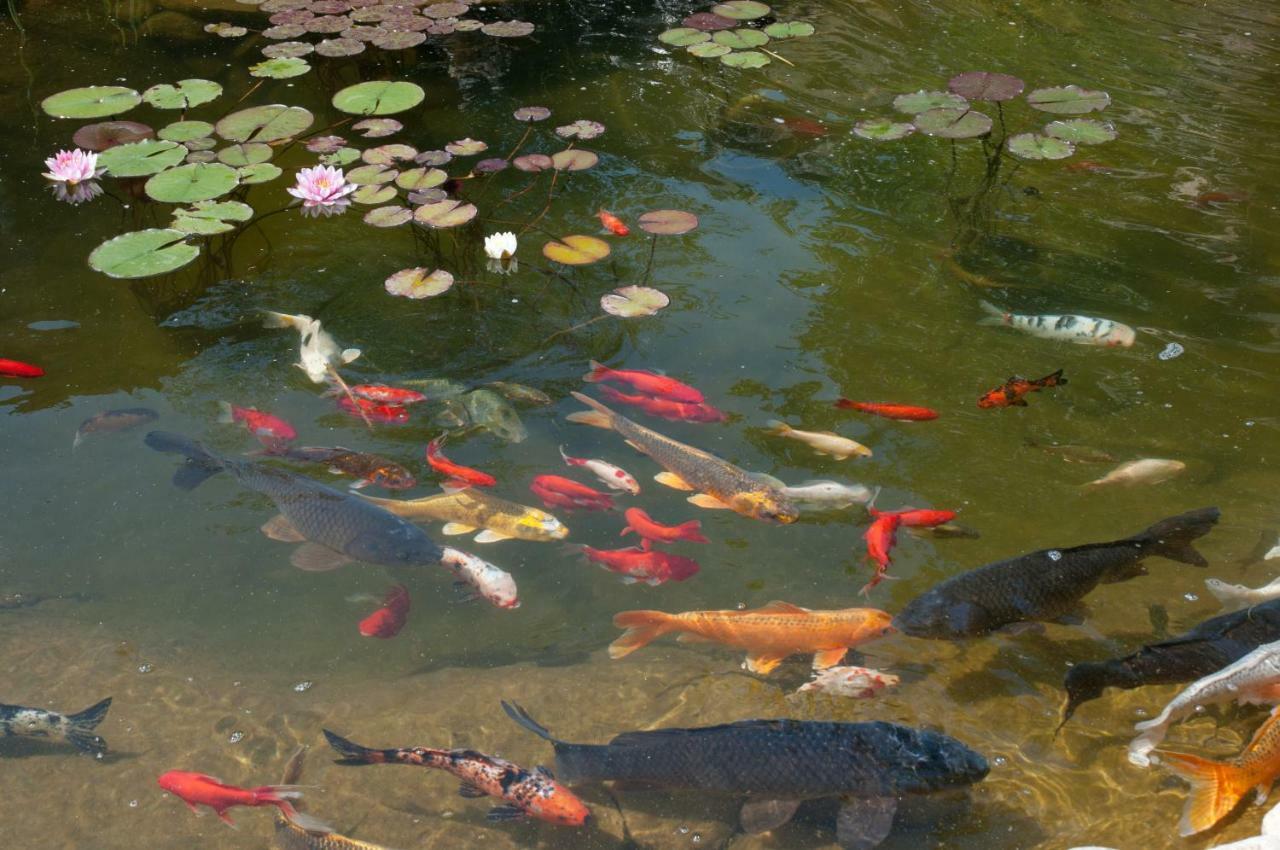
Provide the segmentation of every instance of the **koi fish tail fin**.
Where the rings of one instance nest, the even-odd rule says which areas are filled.
[[[1161,761],[1169,770],[1189,783],[1191,791],[1179,825],[1179,834],[1185,838],[1210,828],[1233,810],[1251,787],[1239,769],[1231,765],[1188,754],[1165,751],[1159,751]]]
[[[651,610],[620,611],[613,619],[613,623],[616,627],[628,629],[625,633],[610,644],[608,650],[611,659],[619,659],[647,645],[656,639],[676,629],[678,624],[671,615],[664,612]]]
[[[256,801],[264,805],[273,805],[278,808],[282,816],[295,825],[307,832],[326,834],[334,831],[332,827],[316,818],[297,811],[290,801],[299,800],[303,797],[302,788],[294,785],[270,785],[251,789]]]
[[[680,538],[686,541],[700,543],[710,543],[709,539],[701,533],[701,523],[697,520],[692,520],[680,524],[676,527],[680,533]]]
[[[329,744],[342,757],[334,762],[342,765],[360,765],[388,763],[388,751],[368,748],[341,737],[324,728],[323,733]]]
[[[1066,385],[1069,381],[1063,376],[1064,370],[1060,369],[1042,379],[1043,386],[1052,387]]]
[[[980,302],[981,308],[987,315],[978,322],[982,325],[1005,325],[1010,323],[1012,314],[1002,310],[989,302],[984,300]]]
[[[605,379],[612,370],[609,367],[594,360],[589,361],[590,371],[583,376],[582,381],[590,383],[595,383]]]
[[[157,451],[184,455],[186,459],[185,464],[173,476],[173,484],[183,490],[192,490],[208,478],[226,468],[226,462],[208,450],[200,443],[180,434],[162,431],[152,431],[143,439],[146,445]]]
[[[558,747],[565,743],[558,739],[543,726],[531,717],[523,707],[516,703],[503,700],[501,705],[505,713],[516,723],[527,730]]]
[[[308,322],[311,321],[309,317],[281,313],[273,311],[268,311],[264,310],[263,328],[284,328],[288,327],[299,329]]]
[[[570,414],[565,418],[569,421],[613,431],[617,414],[601,403],[583,394],[576,392],[570,393],[575,399],[591,408],[591,411],[581,411]]]
[[[112,698],[107,698],[80,712],[67,716],[68,728],[66,734],[67,741],[83,752],[99,755],[106,751],[106,743],[104,739],[93,732],[106,716],[112,702]]]
[[[308,833],[319,834],[330,834],[335,832],[334,828],[325,822],[307,814],[298,811],[286,803],[281,808],[281,813],[289,822]],[[289,811],[284,810],[287,806]]]
[[[1159,521],[1131,539],[1152,553],[1176,561],[1200,567],[1207,567],[1208,563],[1202,554],[1193,547],[1192,542],[1208,533],[1219,520],[1221,512],[1215,506],[1188,512]]]

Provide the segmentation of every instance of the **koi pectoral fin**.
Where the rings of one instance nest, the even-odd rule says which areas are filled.
[[[280,542],[295,543],[305,542],[306,538],[300,533],[288,519],[281,514],[277,514],[260,527],[263,534],[269,538]]]
[[[837,841],[842,850],[871,850],[881,844],[891,831],[898,801],[893,798],[867,798],[846,801],[837,815]]]
[[[839,648],[819,651],[813,656],[813,668],[816,670],[823,670],[838,665],[844,658],[848,650],[844,647]]]
[[[730,506],[722,501],[710,495],[700,493],[693,496],[688,497],[686,501],[698,507],[714,510],[732,510]]]
[[[688,491],[695,489],[679,476],[670,472],[662,472],[654,476],[654,480],[663,485],[673,489]]]
[[[762,675],[767,675],[779,666],[787,655],[764,653],[749,653],[745,661],[744,665],[748,671]]]
[[[787,800],[764,799],[747,801],[743,806],[740,813],[740,823],[743,831],[749,834],[758,834],[778,828],[791,820],[800,804],[801,800]]]
[[[332,571],[348,564],[351,560],[347,555],[316,543],[306,542],[293,552],[290,560],[293,566],[305,571],[320,572]]]
[[[523,819],[528,815],[525,811],[514,806],[499,806],[490,810],[486,815],[486,819],[492,822],[510,821]]]
[[[488,796],[486,792],[469,783],[464,783],[459,787],[458,792],[459,796],[466,798],[478,798]]]

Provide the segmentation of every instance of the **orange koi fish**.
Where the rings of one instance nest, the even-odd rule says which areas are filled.
[[[641,393],[673,401],[694,405],[702,404],[705,400],[704,394],[695,388],[669,377],[644,370],[616,370],[594,361],[590,361],[591,371],[583,376],[583,380],[590,383],[610,381],[628,384]]]
[[[433,470],[447,477],[445,484],[446,490],[464,489],[471,486],[486,487],[496,486],[497,481],[492,475],[454,462],[443,456],[441,449],[443,445],[444,436],[431,440],[426,449],[426,459]]]
[[[627,225],[619,218],[615,215],[601,208],[597,214],[604,228],[614,235],[621,236],[625,236],[629,235],[630,231]]]
[[[276,806],[287,819],[310,831],[331,832],[330,828],[296,811],[289,801],[301,798],[303,793],[295,786],[264,786],[248,789],[226,784],[210,776],[194,772],[171,770],[162,775],[157,779],[159,786],[182,800],[193,813],[202,814],[196,807],[202,805],[211,808],[223,822],[234,828],[235,824],[226,813],[228,809],[235,806],[257,807],[264,806]]]
[[[401,631],[407,620],[411,605],[409,591],[404,585],[396,584],[386,595],[381,606],[375,611],[359,623],[358,630],[362,636],[384,639],[393,638]]]
[[[1063,370],[1059,369],[1055,372],[1036,380],[1030,380],[1017,376],[1012,376],[1003,384],[988,391],[977,402],[978,407],[984,409],[1013,406],[1028,406],[1024,396],[1040,389],[1051,388],[1066,384],[1067,380],[1063,376]]]
[[[891,419],[914,421],[926,421],[938,418],[939,414],[930,408],[892,403],[880,403],[855,401],[843,397],[835,402],[836,408],[851,409]]]
[[[876,572],[872,579],[860,589],[860,593],[865,596],[884,579],[888,577],[887,570],[891,560],[890,553],[896,542],[896,531],[902,523],[902,516],[896,513],[878,514],[863,536],[866,542],[868,556],[876,563]]]
[[[642,548],[648,550],[652,542],[669,543],[683,540],[691,542],[704,543],[710,542],[701,532],[701,523],[697,520],[688,521],[675,526],[668,526],[657,523],[642,508],[632,507],[623,512],[627,526],[619,536],[634,532],[640,536]]]

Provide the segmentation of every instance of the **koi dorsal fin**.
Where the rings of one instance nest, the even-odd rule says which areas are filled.
[[[773,613],[800,614],[809,613],[810,610],[788,602],[775,600],[756,610],[756,613]]]

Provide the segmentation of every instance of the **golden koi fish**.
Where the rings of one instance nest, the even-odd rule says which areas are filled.
[[[399,500],[365,497],[369,501],[402,518],[415,522],[445,521],[442,531],[445,535],[459,535],[482,529],[474,539],[481,543],[496,542],[513,538],[537,542],[547,542],[564,539],[570,531],[556,517],[542,510],[506,500],[473,487],[459,491],[410,500]]]
[[[794,522],[800,513],[781,491],[781,485],[765,476],[750,473],[709,453],[674,440],[624,417],[597,401],[575,391],[572,396],[593,409],[571,414],[566,418],[570,421],[616,431],[634,448],[650,457],[667,471],[655,478],[662,484],[678,489],[698,491],[688,501],[703,508],[726,508],[746,517],[785,524]]]
[[[333,832],[310,831],[278,813],[275,819],[275,834],[273,846],[278,850],[392,850],[384,846],[358,840]],[[307,747],[301,747],[291,758],[287,764],[282,784],[292,785],[297,784],[301,777]]]

